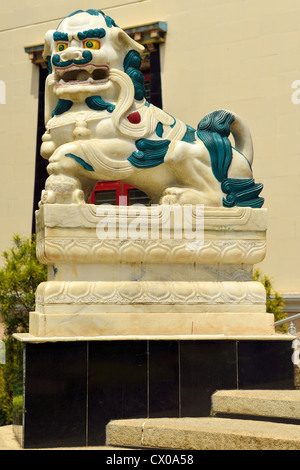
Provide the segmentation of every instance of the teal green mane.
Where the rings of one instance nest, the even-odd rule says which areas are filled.
[[[145,96],[144,77],[141,71],[139,70],[141,65],[141,58],[138,52],[134,50],[130,50],[126,55],[123,64],[124,70],[127,75],[131,78],[135,91],[135,100],[142,100]]]
[[[215,111],[203,118],[198,125],[197,134],[198,136],[203,142],[210,153],[212,169],[214,175],[219,182],[222,182],[227,176],[228,170],[232,160],[232,149],[230,141],[228,137],[230,133],[230,126],[234,120],[234,116],[230,113],[226,111],[221,110],[219,111]]]

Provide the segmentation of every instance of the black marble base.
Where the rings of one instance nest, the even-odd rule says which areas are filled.
[[[113,341],[80,341],[37,343],[23,343],[23,371],[19,377],[22,383],[15,401],[18,405],[14,411],[14,427],[18,438],[24,448],[43,448],[104,445],[105,441],[105,426],[111,419],[158,417],[210,416],[211,395],[218,389],[294,389],[294,378],[291,341],[274,340],[270,341],[259,340],[117,340]],[[19,403],[23,395],[23,408]]]

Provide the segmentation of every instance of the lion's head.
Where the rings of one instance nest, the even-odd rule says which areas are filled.
[[[57,29],[48,31],[45,38],[44,58],[48,61],[50,73],[47,80],[48,93],[56,97],[51,99],[51,107],[55,106],[55,100],[83,101],[88,97],[97,95],[113,97],[114,93],[114,84],[110,77],[110,70],[115,69],[125,71],[133,80],[135,88],[138,89],[138,80],[136,76],[139,66],[139,55],[144,48],[128,36],[122,29],[118,27],[112,19],[99,10],[78,10],[62,20]],[[142,82],[139,90],[143,90]]]

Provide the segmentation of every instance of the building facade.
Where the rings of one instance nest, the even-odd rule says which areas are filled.
[[[39,155],[40,138],[43,131],[43,85],[47,71],[41,57],[45,33],[50,29],[55,29],[63,17],[76,10],[92,8],[101,9],[137,40],[147,45],[143,66],[150,100],[193,127],[207,114],[216,109],[229,109],[242,116],[251,130],[255,152],[253,169],[256,181],[264,184],[262,195],[269,215],[266,259],[258,268],[272,279],[276,290],[285,295],[287,312],[300,313],[300,44],[300,5],[298,0],[149,0],[105,0],[84,6],[81,0],[64,1],[28,0],[21,2],[11,0],[0,5],[0,134],[1,138],[0,195],[0,253],[10,247],[14,232],[28,237],[34,229],[33,216],[44,180],[46,163]],[[116,183],[110,187],[98,187],[99,191],[106,191],[123,196],[133,189]],[[144,195],[131,193],[134,201]],[[94,194],[92,202],[96,202],[100,195]]]

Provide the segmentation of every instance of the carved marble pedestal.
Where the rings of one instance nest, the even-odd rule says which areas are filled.
[[[217,390],[242,388],[293,389],[292,337],[275,334],[273,316],[266,313],[265,290],[261,283],[252,282],[252,266],[264,259],[266,244],[266,211],[247,208],[219,209],[204,209],[204,219],[195,216],[189,228],[179,231],[178,219],[171,217],[169,235],[164,232],[167,207],[160,207],[152,225],[145,228],[150,209],[140,219],[127,207],[116,207],[115,225],[97,213],[97,207],[92,205],[43,205],[37,214],[37,252],[39,260],[48,265],[48,280],[37,288],[36,310],[30,314],[30,333],[14,335],[21,346],[19,389],[15,387],[18,404],[22,395],[25,401],[14,413],[14,428],[21,445],[26,448],[43,448],[105,445],[105,426],[112,419],[161,417],[209,416],[211,395]],[[199,229],[197,240],[191,240],[191,234],[194,227]]]
[[[205,209],[204,214],[194,214],[192,224],[184,230],[176,224],[176,216],[171,216],[170,230],[166,233],[164,223],[169,206],[158,206],[156,216],[151,218],[150,207],[140,214],[129,207],[116,207],[115,219],[111,218],[104,231],[107,215],[102,207],[102,214],[97,216],[97,205],[45,205],[37,212],[37,252],[39,260],[48,265],[48,280],[38,287],[36,295],[36,311],[30,314],[30,334],[40,337],[53,337],[142,336],[146,335],[163,336],[185,335],[266,336],[274,334],[273,316],[266,313],[265,290],[261,284],[252,280],[252,267],[264,259],[266,247],[267,214],[265,209],[237,208]],[[148,225],[139,239],[140,224]],[[197,239],[191,239],[197,225]]]

